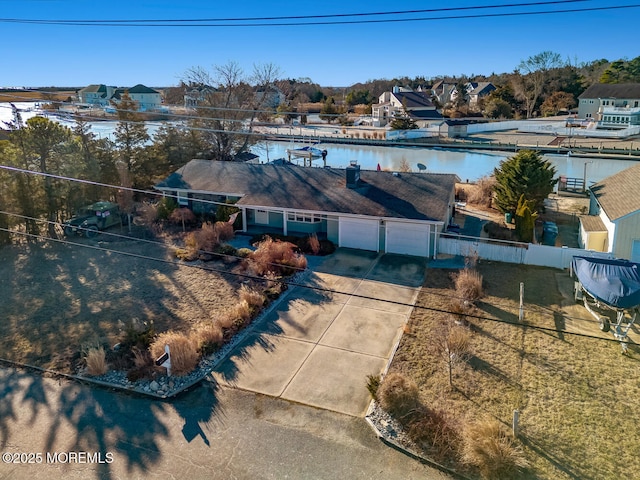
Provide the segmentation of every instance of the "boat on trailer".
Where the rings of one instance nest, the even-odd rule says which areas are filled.
[[[628,334],[640,313],[640,264],[625,260],[583,257],[575,256],[571,265],[571,276],[575,276],[574,289],[574,297],[577,303],[583,303],[588,312],[597,320],[601,331],[606,332],[612,330],[614,336],[620,343],[624,354],[628,347]],[[615,313],[615,321],[610,318],[611,313]]]

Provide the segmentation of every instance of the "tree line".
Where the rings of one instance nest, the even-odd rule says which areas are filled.
[[[640,56],[630,60],[612,60],[600,59],[583,63],[573,62],[551,51],[544,51],[521,61],[512,72],[487,75],[435,76],[399,77],[391,79],[375,79],[342,88],[330,87],[321,87],[308,79],[280,81],[277,85],[285,95],[286,99],[281,111],[297,111],[304,102],[316,102],[318,111],[330,122],[349,123],[348,114],[365,114],[371,112],[371,105],[378,102],[378,98],[383,92],[392,90],[395,85],[428,92],[434,84],[440,81],[455,86],[456,92],[463,92],[443,105],[433,98],[437,106],[448,116],[454,117],[467,116],[482,116],[488,118],[527,118],[554,115],[576,107],[579,95],[589,86],[596,83],[629,83],[640,82]],[[490,82],[497,88],[472,107],[469,103],[469,98],[464,86],[471,82]],[[299,96],[301,87],[310,88],[314,95]]]
[[[202,96],[193,114],[172,123],[165,123],[150,137],[136,102],[125,92],[115,106],[118,122],[112,138],[103,138],[91,132],[89,124],[78,116],[72,129],[42,116],[33,117],[24,122],[18,109],[14,108],[13,121],[5,123],[6,139],[0,140],[0,164],[15,170],[0,168],[0,211],[13,214],[0,214],[0,244],[12,242],[12,236],[5,230],[16,229],[32,236],[47,235],[53,238],[59,236],[60,230],[57,226],[81,207],[99,200],[116,201],[126,213],[132,206],[132,189],[146,190],[191,160],[197,158],[231,161],[240,153],[247,151],[257,138],[252,132],[252,125],[265,110],[270,92],[280,72],[271,64],[256,66],[251,74],[245,74],[236,63],[230,62],[209,72],[198,67],[185,73],[185,80],[193,85],[208,85],[210,89],[201,89]],[[60,177],[79,179],[87,182],[68,181]]]

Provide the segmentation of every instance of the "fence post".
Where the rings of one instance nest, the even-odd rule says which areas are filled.
[[[520,284],[520,292],[519,313],[519,321],[521,322],[523,321],[524,313],[523,301],[524,293],[524,284],[522,281]]]
[[[516,409],[513,412],[513,416],[512,427],[513,435],[514,437],[518,437],[519,416],[519,411],[520,410]]]

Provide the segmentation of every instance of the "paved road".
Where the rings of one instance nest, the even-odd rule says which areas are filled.
[[[0,370],[0,450],[4,452],[43,453],[43,464],[10,465],[0,462],[0,479],[64,478],[75,479],[165,478],[212,479],[443,479],[449,478],[386,446],[375,437],[363,419],[295,404],[261,395],[217,386],[212,382],[206,382],[172,402],[162,402],[53,379],[5,368]],[[112,463],[46,463],[46,452],[103,452],[102,460],[107,461],[106,452],[114,454]]]

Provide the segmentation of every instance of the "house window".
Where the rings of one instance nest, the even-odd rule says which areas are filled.
[[[178,191],[177,194],[177,202],[180,207],[184,207],[188,206],[188,194],[185,192]]]
[[[259,209],[255,210],[255,222],[256,224],[267,225],[269,224],[269,215],[268,211],[264,210],[260,210]]]
[[[322,216],[304,213],[292,212],[287,214],[288,221],[304,223],[317,223],[322,221]]]

